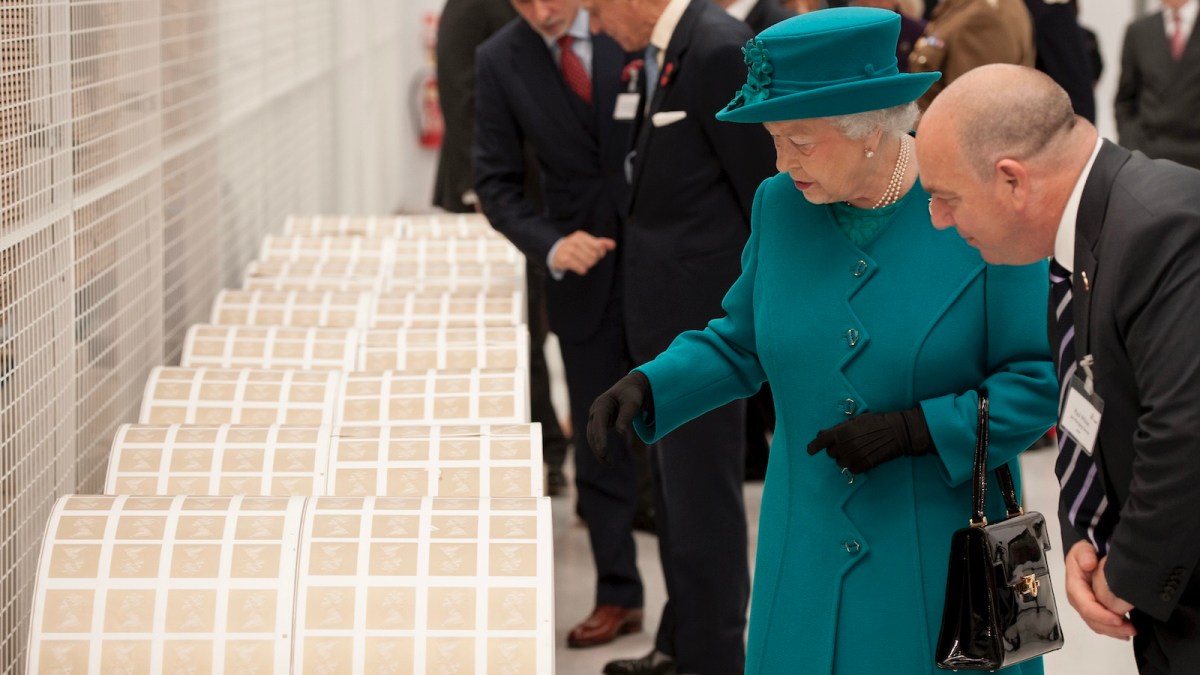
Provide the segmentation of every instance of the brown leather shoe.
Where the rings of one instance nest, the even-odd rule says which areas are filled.
[[[568,647],[577,648],[596,646],[611,642],[620,635],[642,631],[643,610],[610,605],[599,605],[587,619],[572,629],[568,635],[567,643]]]

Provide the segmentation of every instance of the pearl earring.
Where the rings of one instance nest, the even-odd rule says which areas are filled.
[[[876,156],[874,151],[869,149],[865,149],[864,153],[866,158],[868,159],[872,159]]]

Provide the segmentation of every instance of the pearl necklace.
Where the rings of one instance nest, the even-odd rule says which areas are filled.
[[[890,205],[898,201],[901,196],[902,186],[909,161],[910,145],[910,137],[905,135],[900,138],[900,148],[898,158],[886,190],[872,208],[877,209]]]

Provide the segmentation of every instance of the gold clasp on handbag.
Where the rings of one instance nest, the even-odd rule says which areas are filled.
[[[1028,596],[1031,598],[1037,598],[1040,583],[1034,574],[1027,574],[1022,577],[1013,588],[1020,595]]]

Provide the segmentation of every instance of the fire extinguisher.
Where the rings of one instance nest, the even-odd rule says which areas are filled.
[[[441,110],[436,77],[436,40],[438,16],[432,13],[426,13],[424,17],[423,43],[426,55],[426,63],[414,76],[414,83],[411,99],[413,103],[413,118],[416,122],[418,141],[421,147],[429,149],[437,149],[441,147],[444,131],[444,119]]]
[[[429,149],[437,149],[441,147],[444,131],[444,121],[439,101],[436,77],[432,68],[426,67],[416,74],[413,98],[414,104],[414,118],[417,123],[418,141],[421,147]]]

